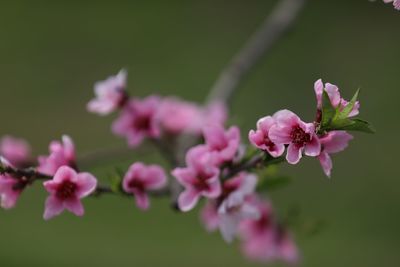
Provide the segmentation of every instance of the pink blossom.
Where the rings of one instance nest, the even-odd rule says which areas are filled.
[[[223,125],[227,118],[227,110],[224,104],[217,102],[210,104],[206,107],[202,107],[194,103],[182,100],[178,98],[169,97],[163,100],[158,113],[158,118],[162,128],[169,134],[180,134],[185,133],[197,135],[201,134],[204,127],[208,125]]]
[[[6,174],[0,174],[0,204],[2,208],[6,209],[10,209],[14,207],[15,207],[17,201],[22,191],[23,187],[19,186],[19,180],[15,179],[10,176]]]
[[[250,219],[242,222],[239,228],[239,232],[242,240],[242,251],[251,260],[268,263],[269,262],[279,260],[294,264],[298,262],[299,258],[298,251],[296,246],[288,232],[280,225],[276,221],[270,202],[263,202],[258,199],[254,199],[260,214],[259,218],[255,220]]]
[[[276,157],[281,156],[284,152],[285,148],[283,144],[276,144],[272,142],[269,136],[269,132],[272,126],[275,125],[275,118],[270,116],[266,116],[258,120],[257,125],[257,130],[250,130],[248,137],[250,142],[256,147],[263,150],[268,152],[271,156]]]
[[[170,134],[179,134],[183,133],[198,134],[199,130],[197,127],[197,121],[200,116],[202,112],[200,107],[193,103],[170,97],[171,98],[165,98],[162,102],[158,114],[158,118],[163,129],[165,131]]]
[[[94,89],[96,96],[96,98],[90,101],[87,106],[88,111],[102,115],[106,115],[114,111],[118,108],[123,106],[127,100],[126,85],[127,72],[123,68],[117,75],[108,77],[106,80],[95,83]]]
[[[28,142],[22,139],[11,137],[13,136],[4,136],[0,141],[0,155],[1,155],[5,158],[13,165],[19,167],[26,165],[27,162],[29,162],[31,150],[30,146]]]
[[[332,166],[332,162],[330,154],[337,153],[344,150],[348,146],[348,142],[353,139],[353,136],[344,131],[332,131],[319,138],[321,145],[321,152],[318,158],[325,173],[330,178]]]
[[[96,189],[97,181],[95,177],[89,173],[78,173],[73,169],[67,166],[62,166],[56,172],[52,180],[44,182],[43,184],[45,188],[50,194],[46,200],[45,206],[44,219],[48,220],[60,214],[65,209],[73,213],[78,216],[83,216],[84,212],[84,208],[81,202],[81,199],[91,194]]]
[[[233,126],[226,130],[220,125],[213,125],[204,127],[203,132],[204,137],[207,145],[211,152],[215,152],[218,163],[229,162],[233,160],[238,150],[240,143],[240,131],[237,126]]]
[[[219,178],[219,169],[216,165],[216,159],[215,154],[211,153],[206,145],[198,145],[189,150],[186,155],[186,162],[187,166],[183,168],[176,168],[172,171],[172,175],[176,178],[179,183],[184,186],[185,190],[180,195],[178,199],[178,205],[181,210],[186,212],[194,208],[201,196],[214,199],[220,196],[221,192],[221,186]]]
[[[69,136],[65,135],[62,138],[62,142],[56,141],[51,142],[49,148],[50,156],[39,156],[38,161],[39,161],[39,165],[37,169],[39,172],[48,175],[54,175],[60,167],[65,165],[67,166],[74,167],[76,166],[75,159],[76,158],[75,153],[75,148],[74,144],[72,140]]]
[[[396,8],[394,9],[400,10],[400,0],[382,0],[386,3],[393,3],[393,6]]]
[[[160,137],[160,128],[157,122],[156,117],[157,108],[158,110],[160,103],[160,98],[157,96],[150,96],[142,100],[134,99],[127,103],[119,117],[113,124],[112,127],[113,132],[118,135],[127,138],[128,144],[132,147],[139,145],[145,137],[156,138]]]
[[[145,210],[149,208],[149,199],[146,191],[151,190],[155,190],[163,188],[167,184],[167,179],[166,175],[164,171],[160,166],[156,165],[149,165],[147,166],[142,163],[138,162],[131,165],[123,180],[123,188],[125,192],[130,193],[134,195],[136,200],[136,204],[140,209]]]
[[[288,146],[286,159],[291,164],[296,164],[300,161],[303,152],[309,156],[318,156],[320,153],[321,146],[315,131],[315,127],[313,123],[306,123],[300,120],[299,116],[288,110],[281,110],[275,114],[276,124],[271,127],[269,132],[269,136],[272,141],[277,144],[287,144]]]
[[[254,193],[257,182],[257,178],[255,175],[251,174],[240,173],[239,175],[225,182],[223,188],[223,199],[218,209],[219,221],[218,225],[221,233],[226,242],[232,242],[237,233],[238,227],[242,220],[249,219],[258,219],[260,215],[258,210],[252,202],[248,198]]]
[[[322,97],[324,89],[327,93],[331,102],[332,106],[336,108],[340,105],[342,109],[343,108],[347,106],[349,102],[341,97],[339,90],[339,88],[335,85],[328,83],[324,85],[321,79],[320,79],[315,82],[314,87],[315,92],[317,100],[317,106],[318,110],[321,110],[322,106]],[[359,101],[356,101],[354,106],[351,111],[348,117],[353,117],[359,114],[359,111],[360,105]]]
[[[218,205],[218,201],[214,199],[208,201],[202,209],[200,213],[200,218],[202,222],[207,230],[207,231],[212,232],[218,229],[219,225]]]

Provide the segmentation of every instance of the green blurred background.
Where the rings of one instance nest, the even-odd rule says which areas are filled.
[[[257,0],[245,1],[0,1],[0,108],[1,120],[0,135],[7,134],[28,138],[37,154],[46,154],[48,143],[66,133],[73,137],[80,155],[101,148],[123,147],[124,140],[114,137],[109,130],[114,116],[102,118],[86,112],[85,105],[93,95],[92,88],[94,82],[103,79],[124,67],[129,70],[129,92],[134,95],[143,96],[153,93],[176,95],[195,101],[202,101],[219,72],[271,10],[276,1]],[[398,162],[399,158],[398,118],[400,39],[400,13],[379,1],[372,3],[366,0],[310,0],[305,8],[295,28],[279,42],[244,82],[234,99],[231,111],[232,121],[242,126],[244,138],[259,117],[283,108],[289,108],[310,121],[316,108],[312,83],[319,78],[338,84],[347,99],[358,87],[362,88],[362,117],[372,122],[377,130],[376,135],[358,134],[348,150],[334,157],[333,179],[326,179],[316,159],[305,159],[298,166],[283,167],[282,172],[295,178],[287,188],[271,194],[271,198],[282,213],[294,206],[300,206],[304,218],[324,219],[327,223],[319,234],[310,236],[295,232],[303,257],[303,266],[327,267],[332,266],[400,266],[400,223]],[[46,223],[42,218],[45,191],[37,184],[22,196],[16,210],[0,211],[0,266],[6,266],[198,266],[259,266],[244,260],[238,251],[238,244],[226,245],[218,234],[208,235],[199,222],[197,211],[183,215],[170,211],[167,200],[152,200],[153,208],[145,213],[136,210],[133,200],[107,196],[85,200],[86,216],[78,218],[66,213]],[[116,158],[109,162],[86,167],[103,178],[116,164],[126,166],[135,160],[164,163],[153,150],[139,149],[123,160]]]

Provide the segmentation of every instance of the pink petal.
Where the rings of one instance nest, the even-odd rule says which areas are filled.
[[[337,107],[340,104],[341,98],[338,87],[335,85],[328,83],[326,83],[325,88],[326,91],[330,99],[331,103],[333,107]]]
[[[214,201],[210,201],[205,205],[201,211],[200,216],[201,219],[206,228],[209,232],[215,231],[218,227],[219,223],[218,211],[217,210],[216,204]]]
[[[176,168],[172,171],[172,175],[176,178],[179,183],[185,186],[189,186],[196,182],[195,172],[192,169],[188,168]]]
[[[84,210],[83,206],[81,202],[78,198],[69,198],[62,203],[64,203],[64,207],[71,212],[77,216],[83,216],[84,214]]]
[[[203,191],[202,194],[203,196],[214,199],[220,196],[222,192],[221,184],[217,176],[216,179],[209,179],[208,183],[209,187],[210,188],[206,191]]]
[[[59,199],[54,196],[48,196],[46,200],[45,207],[44,215],[43,216],[45,220],[48,220],[60,214],[64,209],[63,203]]]
[[[275,125],[271,127],[271,128],[268,135],[271,141],[276,144],[289,144],[292,140],[290,133],[291,135],[292,128],[291,126],[287,127],[280,127],[277,125]]]
[[[320,153],[321,149],[321,145],[316,134],[313,134],[312,137],[311,141],[306,144],[305,147],[305,154],[309,156],[318,156]]]
[[[328,153],[324,152],[322,152],[318,157],[319,160],[325,174],[329,177],[331,176],[332,162],[331,158]]]
[[[324,151],[330,154],[339,152],[345,149],[348,145],[349,141],[353,139],[353,136],[344,131],[331,131],[325,136],[320,139],[321,143],[323,146]]]
[[[76,181],[77,177],[77,174],[75,170],[70,167],[66,166],[61,166],[57,171],[54,176],[53,181],[57,183],[60,183],[66,180]]]
[[[302,156],[302,147],[299,146],[295,144],[289,144],[287,151],[287,155],[286,158],[288,162],[288,163],[293,164],[297,164],[300,160]]]
[[[165,186],[167,182],[167,178],[165,173],[163,169],[159,166],[155,165],[151,165],[147,166],[147,173],[146,173],[144,182],[146,186],[146,189],[154,190],[159,189]]]
[[[318,79],[314,84],[314,90],[316,95],[317,101],[317,107],[320,109],[322,106],[322,96],[324,87],[323,83],[321,79]]]
[[[301,121],[299,117],[296,114],[289,110],[286,109],[282,110],[281,110],[275,113],[273,116],[277,125],[281,127],[284,127],[296,125]]]
[[[196,190],[189,188],[187,189],[181,193],[178,199],[178,203],[180,210],[186,212],[194,208],[198,201],[200,196],[199,194]]]
[[[77,179],[78,189],[77,194],[76,192],[78,198],[82,198],[87,196],[91,194],[96,188],[97,184],[97,180],[92,174],[83,172],[85,173],[79,173]]]
[[[138,190],[134,190],[134,194],[137,207],[143,210],[147,210],[149,207],[150,206],[149,199],[146,193],[142,191]]]

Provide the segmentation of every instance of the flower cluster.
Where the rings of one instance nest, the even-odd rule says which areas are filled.
[[[324,125],[321,120],[326,119],[328,109],[332,109],[337,114],[337,118],[344,120],[349,120],[353,123],[350,119],[359,114],[360,103],[354,98],[351,102],[343,99],[337,86],[329,83],[323,84],[322,80],[320,79],[315,82],[314,86],[317,102],[317,115],[315,121],[307,123],[303,121],[294,113],[288,110],[281,110],[272,115],[261,118],[257,123],[257,129],[249,131],[249,141],[256,147],[264,151],[273,157],[279,157],[286,152],[286,159],[289,164],[297,164],[304,155],[318,158],[325,173],[329,178],[331,174],[332,164],[330,154],[342,151],[347,147],[348,143],[353,137],[348,132],[341,130],[339,126],[334,130],[329,128],[330,125]],[[326,98],[325,105],[322,98]],[[334,125],[334,121],[328,122]]]
[[[317,103],[315,120],[307,123],[293,112],[285,109],[259,119],[255,129],[249,131],[248,139],[253,148],[248,149],[241,141],[241,135],[239,126],[226,127],[227,111],[223,104],[215,102],[204,107],[173,97],[164,97],[153,95],[143,98],[129,97],[127,90],[127,72],[123,69],[117,74],[95,84],[96,98],[88,103],[87,110],[103,116],[119,110],[119,115],[112,125],[112,130],[116,135],[126,137],[129,147],[136,147],[146,139],[152,139],[167,157],[171,157],[173,179],[168,182],[168,175],[161,166],[139,162],[133,163],[124,174],[118,173],[109,186],[99,185],[95,176],[79,169],[75,146],[71,138],[65,134],[60,141],[52,141],[49,146],[49,154],[38,157],[36,164],[32,161],[29,143],[21,139],[5,136],[0,141],[0,205],[6,209],[14,208],[22,192],[37,180],[41,180],[44,188],[49,194],[45,202],[44,219],[49,220],[66,210],[78,216],[85,214],[82,199],[92,195],[109,193],[131,197],[139,209],[146,210],[150,207],[150,195],[171,195],[180,211],[187,212],[193,210],[203,199],[204,205],[200,213],[202,221],[208,231],[219,230],[224,240],[229,243],[240,240],[242,252],[249,258],[256,261],[267,262],[277,260],[295,264],[299,259],[299,253],[285,221],[281,221],[275,213],[269,200],[262,197],[261,192],[269,187],[260,169],[285,161],[291,164],[298,164],[303,156],[317,157],[327,177],[331,176],[332,164],[331,155],[345,149],[353,138],[347,131],[372,132],[369,123],[357,118],[360,106],[357,92],[350,101],[343,99],[337,86],[317,80],[314,85]],[[186,150],[181,160],[176,147],[182,134],[192,135],[196,141],[201,138],[205,141]],[[180,186],[181,190],[174,190],[174,185]]]
[[[130,147],[135,147],[142,143],[145,138],[155,139],[159,139],[163,136],[169,137],[183,134],[200,135],[204,126],[215,124],[223,124],[227,118],[227,111],[225,105],[218,102],[212,103],[204,107],[198,105],[175,97],[162,97],[155,95],[149,96],[143,99],[137,98],[129,98],[126,88],[126,71],[122,70],[116,76],[112,76],[105,80],[95,84],[95,92],[97,97],[89,102],[87,107],[89,111],[101,115],[105,115],[120,109],[120,114],[113,124],[112,129],[113,133],[119,136],[126,138],[127,142]]]

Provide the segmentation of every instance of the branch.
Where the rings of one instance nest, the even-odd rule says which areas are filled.
[[[281,0],[256,32],[255,32],[244,46],[221,73],[211,89],[206,101],[206,104],[217,102],[228,104],[235,91],[244,77],[256,64],[264,54],[266,54],[285,32],[292,26],[296,19],[306,0]],[[185,153],[189,148],[196,144],[197,139],[184,136],[179,140],[177,152],[182,166]],[[176,205],[177,199],[182,189],[180,185],[172,178],[170,185],[171,196],[173,205]]]
[[[258,30],[253,34],[249,40],[239,52],[239,53],[234,56],[232,60],[219,76],[211,89],[207,99],[207,103],[211,103],[215,101],[219,101],[224,103],[228,103],[238,86],[245,76],[256,64],[272,47],[294,23],[300,11],[307,0],[281,0],[269,16],[265,20]]]

